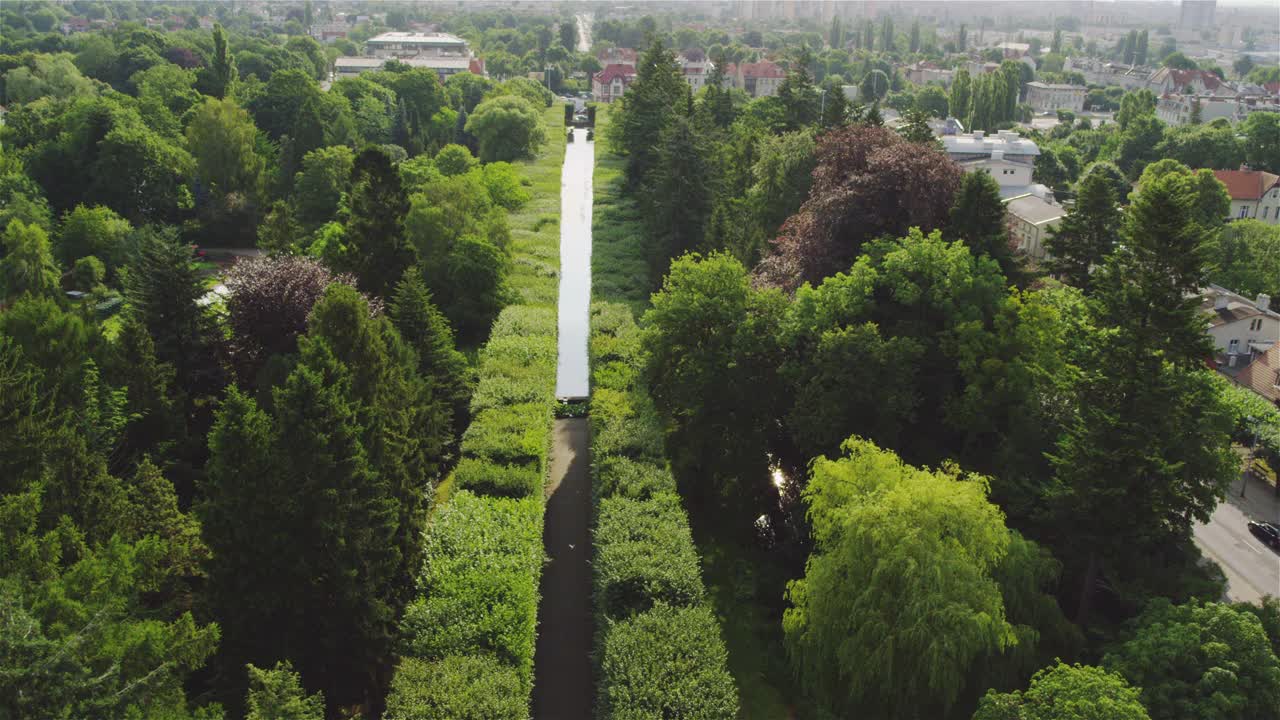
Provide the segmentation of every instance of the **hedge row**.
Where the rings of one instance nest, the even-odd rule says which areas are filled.
[[[462,436],[460,461],[451,478],[451,493],[438,504],[425,534],[425,563],[417,581],[418,594],[401,619],[401,659],[387,699],[387,717],[396,720],[526,720],[529,716],[540,579],[543,562],[543,493],[555,406],[556,344],[556,274],[559,238],[557,226],[541,227],[536,218],[559,205],[559,178],[563,157],[563,136],[558,130],[548,133],[549,147],[539,159],[523,167],[532,187],[532,201],[511,216],[515,266],[510,280],[524,301],[501,312],[479,357],[479,382],[471,400],[472,422]],[[559,119],[551,109],[543,117],[549,128],[558,128]]]
[[[593,570],[597,628],[597,716],[602,720],[661,720],[666,718],[733,719],[738,711],[737,689],[727,669],[727,655],[715,616],[706,602],[698,556],[674,480],[664,461],[661,425],[639,376],[641,364],[640,332],[627,305],[597,302],[592,309],[591,361],[592,373],[591,415],[593,484],[596,503]]]

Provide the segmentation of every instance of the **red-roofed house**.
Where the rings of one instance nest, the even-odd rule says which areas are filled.
[[[1248,170],[1215,170],[1213,175],[1226,186],[1231,200],[1231,219],[1255,218],[1269,224],[1280,224],[1280,176],[1267,172]]]
[[[636,77],[636,71],[634,65],[620,64],[610,64],[592,77],[592,93],[595,101],[608,103],[622,95]]]
[[[776,95],[779,87],[785,77],[785,72],[776,64],[767,60],[755,63],[745,63],[737,65],[727,65],[725,69],[725,82],[727,86],[744,90],[749,95],[755,98]]]
[[[1181,70],[1165,67],[1152,74],[1148,81],[1148,85],[1157,96],[1167,93],[1196,94],[1206,94],[1220,96],[1230,96],[1235,94],[1218,76],[1211,72],[1203,70]]]

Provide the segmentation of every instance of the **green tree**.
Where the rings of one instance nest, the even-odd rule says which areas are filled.
[[[757,148],[758,158],[750,170],[755,183],[747,191],[748,204],[755,208],[759,226],[768,235],[774,234],[784,221],[798,210],[808,196],[816,160],[816,145],[812,131],[799,131],[762,138]]]
[[[766,454],[773,425],[781,410],[776,374],[781,353],[774,334],[783,310],[783,296],[773,291],[762,292],[752,289],[746,269],[728,254],[714,253],[704,258],[692,254],[674,260],[660,292],[654,295],[652,308],[645,315],[645,344],[649,360],[647,370],[656,407],[671,421],[672,438],[680,438],[672,459],[681,478],[698,478],[698,486],[685,488],[695,506],[704,508],[726,506],[734,513],[729,523],[745,528],[772,505],[768,499],[777,492],[771,485]]]
[[[272,670],[259,669],[251,664],[247,666],[250,680],[247,702],[247,720],[324,720],[324,701],[322,693],[307,695],[297,673],[293,671],[291,662],[278,662]]]
[[[786,126],[788,130],[795,130],[810,126],[819,120],[819,98],[810,74],[810,66],[813,62],[812,52],[803,44],[793,55],[785,78],[778,88],[777,95],[784,107],[786,116]]]
[[[455,144],[450,144],[443,147],[434,158],[435,167],[445,176],[451,176],[466,173],[476,166],[477,162],[473,155],[466,147]]]
[[[712,211],[714,172],[711,144],[695,118],[679,115],[669,120],[661,136],[657,162],[651,171],[652,176],[642,195],[650,230],[651,245],[650,250],[651,276],[656,280],[664,275],[671,259],[685,253],[699,250],[706,233],[706,226]]]
[[[1055,520],[1070,529],[1069,552],[1084,567],[1077,620],[1087,622],[1096,581],[1109,564],[1168,542],[1173,537],[1185,537],[1194,521],[1204,521],[1238,471],[1238,460],[1230,450],[1230,419],[1202,361],[1210,352],[1198,298],[1212,232],[1198,221],[1196,177],[1171,172],[1145,184],[1124,217],[1118,248],[1093,278],[1095,300],[1090,307],[1091,324],[1103,330],[1089,344],[1082,365],[1085,374],[1079,388],[1080,409],[1052,455],[1057,481],[1046,501]],[[1182,439],[1194,433],[1199,442],[1188,444]]]
[[[843,126],[848,123],[849,119],[850,104],[841,85],[828,78],[824,85],[822,93],[821,114],[820,120],[822,127],[827,128]]]
[[[1219,238],[1211,247],[1209,265],[1209,279],[1214,283],[1231,289],[1245,296],[1254,297],[1259,293],[1264,293],[1280,299],[1280,227],[1268,224],[1256,219],[1242,219],[1227,224],[1223,229]]]
[[[1244,145],[1236,138],[1236,131],[1228,126],[1217,127],[1210,125],[1189,124],[1171,128],[1166,131],[1156,151],[1157,157],[1176,160],[1192,168],[1225,169],[1237,169],[1244,160]]]
[[[961,476],[955,467],[935,472],[905,465],[895,454],[852,437],[843,444],[843,457],[815,459],[804,495],[815,544],[802,578],[789,583],[783,625],[786,647],[802,688],[822,710],[835,716],[872,713],[898,717],[945,716],[961,695],[970,664],[990,653],[998,653],[1016,642],[994,571],[1007,552],[1010,538],[999,509],[986,499],[986,484],[979,478]]]
[[[91,168],[93,176],[88,188],[88,200],[94,204],[106,205],[136,224],[143,222],[171,221],[190,204],[190,194],[185,183],[194,168],[194,161],[186,150],[137,123],[121,123],[108,132],[96,148],[96,159]]]
[[[417,373],[431,384],[433,395],[449,405],[452,420],[451,427],[453,433],[458,434],[468,425],[470,399],[474,384],[471,371],[464,355],[455,349],[453,333],[448,321],[432,302],[431,294],[418,271],[411,269],[397,285],[388,303],[388,315],[405,343],[417,353]]]
[[[301,169],[294,179],[293,203],[298,219],[304,227],[311,229],[342,216],[348,203],[355,158],[354,154],[349,147],[339,145],[310,151],[303,157]]]
[[[887,15],[882,20],[880,32],[880,51],[891,53],[896,51],[896,37],[891,16]]]
[[[889,79],[883,70],[875,69],[866,74],[861,81],[859,88],[859,99],[867,103],[877,102],[885,97],[890,87]]]
[[[912,24],[910,32],[909,47],[909,52],[914,53],[919,52],[921,46],[920,39],[920,30],[919,21],[915,20]]]
[[[3,240],[5,255],[0,261],[0,288],[7,303],[11,303],[23,295],[28,293],[38,296],[53,296],[59,292],[60,273],[54,261],[48,239],[44,230],[37,226],[29,226],[18,219],[10,222],[4,234]]]
[[[1147,165],[1159,159],[1158,152],[1164,137],[1164,124],[1153,115],[1141,115],[1129,121],[1127,126],[1120,134],[1115,156],[1115,164],[1131,179],[1138,179]]]
[[[1027,690],[1000,694],[991,689],[982,700],[972,720],[1151,720],[1147,711],[1139,700],[1139,690],[1131,686],[1119,675],[1097,667],[1065,664],[1059,661],[1055,666],[1037,672]]]
[[[1176,606],[1161,598],[1152,601],[1137,620],[1134,637],[1103,657],[1103,665],[1127,678],[1136,687],[1141,687],[1141,698],[1153,720],[1223,720],[1265,717],[1280,707],[1280,661],[1273,653],[1265,630],[1257,616],[1226,604],[1193,602]]]
[[[617,149],[627,157],[627,179],[634,187],[646,180],[652,167],[657,164],[661,135],[673,114],[672,109],[684,106],[688,88],[674,54],[667,50],[660,40],[655,39],[645,51],[637,66],[637,76],[622,99],[620,118],[615,113],[613,122],[617,123],[619,144]]]
[[[970,106],[972,95],[972,81],[966,68],[957,69],[953,82],[950,95],[949,110],[952,115],[963,120],[968,118],[970,111]]]
[[[725,80],[724,67],[728,63],[727,56],[722,52],[712,58],[712,67],[706,81],[703,99],[703,105],[712,121],[717,127],[726,128],[733,122],[735,114],[731,92],[724,87]]]
[[[106,278],[106,267],[96,256],[85,256],[75,261],[72,271],[72,280],[75,287],[81,291],[88,292],[103,284]]]
[[[999,193],[999,186],[990,174],[983,172],[970,172],[964,174],[951,211],[946,233],[949,239],[963,241],[971,250],[975,256],[986,255],[999,263],[1006,277],[1012,278],[1016,270],[1012,256],[1005,220],[1005,209]]]
[[[1093,268],[1101,265],[1114,248],[1116,237],[1116,229],[1120,226],[1121,214],[1111,185],[1102,173],[1085,174],[1078,187],[1076,203],[1058,227],[1052,230],[1045,243],[1050,256],[1045,260],[1046,269],[1072,286],[1089,291]]]
[[[109,278],[114,278],[117,270],[127,261],[128,249],[127,240],[132,228],[130,224],[110,209],[105,207],[88,207],[81,205],[65,214],[60,223],[54,249],[62,265],[69,265],[81,257],[94,256],[103,262],[107,269]]]
[[[350,215],[346,235],[346,253],[341,262],[342,268],[355,274],[361,289],[383,297],[412,262],[412,254],[404,239],[403,222],[409,205],[399,175],[387,154],[375,147],[361,152],[354,161],[351,184]]]
[[[217,98],[223,98],[234,91],[235,84],[238,76],[234,58],[229,50],[225,32],[220,24],[215,23],[212,33],[213,43],[213,51],[212,60],[209,68],[210,82],[209,86],[210,94]]]
[[[186,129],[187,146],[195,159],[196,179],[218,196],[236,193],[251,201],[258,196],[260,179],[264,166],[263,159],[256,153],[257,130],[249,114],[232,100],[207,98],[193,113]]]
[[[1244,151],[1246,164],[1255,169],[1280,174],[1280,113],[1266,112],[1255,112],[1250,114],[1240,126],[1245,135]]]
[[[510,161],[533,156],[545,140],[545,133],[539,113],[524,98],[509,95],[492,98],[479,104],[467,120],[466,131],[476,137],[479,143],[481,162]]]

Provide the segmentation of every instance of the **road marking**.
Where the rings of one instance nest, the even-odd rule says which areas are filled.
[[[1247,540],[1241,539],[1241,543],[1242,542],[1256,553],[1261,554],[1263,551],[1255,546]]]

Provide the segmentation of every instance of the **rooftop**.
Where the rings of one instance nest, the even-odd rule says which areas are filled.
[[[1006,208],[1009,213],[1033,225],[1039,225],[1063,218],[1068,212],[1061,206],[1052,204],[1035,195],[1022,195],[1005,201]]]
[[[1029,87],[1033,87],[1041,89],[1058,90],[1073,90],[1085,92],[1087,88],[1083,86],[1067,84],[1055,84],[1045,83],[1036,81],[1025,84]]]
[[[371,38],[366,42],[375,44],[386,43],[412,44],[431,46],[441,46],[466,48],[466,41],[457,36],[445,33],[425,33],[394,31],[383,33]]]
[[[1280,176],[1262,171],[1244,170],[1214,170],[1214,176],[1226,186],[1229,196],[1236,200],[1260,200],[1264,194],[1277,185],[1280,180]]]
[[[444,69],[456,69],[461,71],[470,69],[472,59],[467,57],[432,56],[424,57],[414,57],[398,59],[392,58],[360,57],[340,57],[335,60],[335,69],[339,71],[345,68],[350,69],[377,69],[392,61],[400,62],[415,68],[423,68],[439,70]]]
[[[990,155],[994,152],[1002,152],[1004,156],[1019,155],[1037,156],[1041,153],[1033,141],[1023,138],[1015,132],[1003,130],[994,135],[988,135],[980,131],[964,134],[946,135],[941,138],[947,153],[954,155]]]
[[[1201,310],[1211,315],[1210,328],[1261,316],[1280,321],[1280,314],[1269,309],[1270,296],[1262,295],[1252,300],[1219,286],[1210,284],[1201,294]]]

